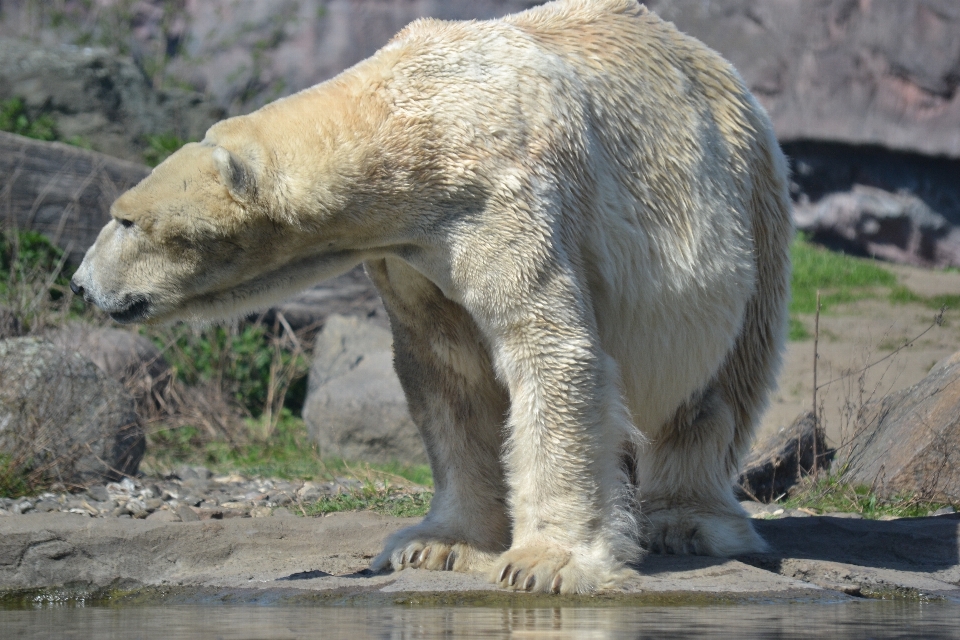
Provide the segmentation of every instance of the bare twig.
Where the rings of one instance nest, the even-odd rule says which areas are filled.
[[[855,375],[863,373],[896,355],[901,351],[911,346],[935,327],[942,326],[944,313],[947,307],[945,305],[941,307],[930,326],[925,329],[915,337],[906,341],[889,354],[869,364],[858,370],[845,372],[845,373],[818,386],[815,381],[815,391],[826,387],[832,384],[843,380]]]

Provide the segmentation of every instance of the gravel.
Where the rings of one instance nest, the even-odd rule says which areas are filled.
[[[324,497],[355,491],[363,485],[356,479],[338,478],[332,482],[293,481],[281,479],[250,478],[237,474],[218,476],[203,466],[185,466],[162,476],[150,476],[91,486],[79,493],[59,492],[46,492],[39,495],[0,499],[0,517],[35,513],[68,512],[96,518],[134,518],[180,522],[241,517],[264,517],[273,515],[278,508],[288,507],[288,512],[295,512],[302,506],[314,503]]]

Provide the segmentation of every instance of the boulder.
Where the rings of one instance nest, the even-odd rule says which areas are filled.
[[[21,99],[30,119],[45,115],[52,119],[58,139],[74,141],[115,157],[142,163],[146,151],[150,149],[149,136],[166,136],[185,140],[202,138],[207,128],[223,117],[223,111],[212,104],[201,93],[177,88],[155,86],[129,56],[118,55],[101,47],[79,47],[66,44],[41,44],[15,38],[0,38],[0,102],[15,98]]]
[[[262,314],[254,317],[271,326],[277,319],[277,314],[282,313],[284,319],[294,331],[312,337],[322,328],[328,316],[335,314],[365,318],[384,329],[389,331],[389,323],[386,312],[376,289],[365,273],[362,266],[358,266],[346,274],[324,281],[281,302]]]
[[[336,315],[328,316],[326,324],[316,340],[303,416],[312,438],[317,442],[323,455],[379,463],[398,461],[409,463],[422,463],[426,461],[425,451],[416,427],[409,415],[405,396],[392,365],[392,338],[390,332],[366,319]]]
[[[0,451],[12,461],[14,466],[38,479],[76,485],[113,480],[136,473],[145,449],[144,434],[135,412],[133,399],[120,384],[107,376],[93,363],[74,352],[67,352],[46,341],[33,338],[17,338],[0,341],[0,435]]]
[[[787,493],[802,477],[811,473],[816,459],[818,468],[826,469],[835,453],[826,446],[823,430],[817,430],[813,413],[800,414],[792,424],[768,436],[754,445],[743,464],[736,488],[739,497],[746,497],[763,502],[770,502]]]
[[[957,503],[960,498],[960,351],[939,364],[920,383],[867,405],[855,426],[855,434],[849,446],[843,447],[834,467],[843,473],[843,481],[856,485],[868,485],[882,495],[911,493],[925,500]]]
[[[144,417],[152,415],[170,402],[165,393],[173,378],[173,370],[153,343],[148,339],[132,331],[112,328],[100,327],[82,323],[71,323],[45,335],[46,339],[66,351],[75,351],[95,364],[111,378],[121,383],[128,392],[132,394],[136,402],[138,416]]]
[[[42,233],[68,253],[68,262],[78,265],[87,249],[95,240],[101,228],[110,219],[109,209],[115,198],[145,177],[151,171],[146,166],[113,158],[103,154],[56,142],[43,142],[0,131],[0,192],[4,205],[2,225],[34,230]]]
[[[960,267],[960,227],[954,227],[941,215],[935,212],[916,196],[904,193],[897,194],[871,187],[856,185],[851,191],[827,196],[815,204],[798,205],[793,212],[797,229],[809,233],[813,240],[848,252],[921,267]]]

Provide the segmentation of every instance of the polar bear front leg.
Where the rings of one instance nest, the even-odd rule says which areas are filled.
[[[510,307],[501,306],[494,314],[480,314],[490,338],[495,365],[510,391],[510,408],[504,457],[513,529],[512,546],[496,562],[490,577],[502,587],[525,591],[583,593],[615,586],[628,575],[623,565],[640,557],[635,522],[629,502],[621,459],[625,445],[636,437],[620,395],[616,364],[600,347],[596,332],[589,321],[589,300],[578,295],[573,279],[561,271],[542,277],[536,289],[510,299]]]
[[[372,563],[373,570],[414,568],[485,572],[510,542],[510,525],[506,510],[506,486],[500,456],[503,443],[503,427],[508,405],[506,389],[497,382],[490,359],[475,323],[463,308],[446,298],[435,285],[400,260],[390,258],[367,263],[367,272],[378,288],[389,314],[394,336],[395,366],[406,395],[412,417],[424,441],[433,474],[435,493],[428,516],[418,525],[399,531],[388,540],[383,551]]]

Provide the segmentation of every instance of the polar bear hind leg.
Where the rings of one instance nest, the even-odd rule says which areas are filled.
[[[646,547],[654,553],[724,556],[763,551],[767,544],[755,533],[747,515],[734,497],[731,479],[736,469],[737,460],[732,446],[735,433],[734,411],[718,389],[713,388],[695,402],[685,405],[638,456],[638,478],[641,489],[642,517]]]
[[[754,532],[751,522],[733,495],[733,483],[740,463],[749,446],[780,367],[790,278],[789,242],[793,232],[785,180],[785,161],[769,128],[756,127],[764,133],[757,137],[753,166],[754,191],[747,205],[751,222],[757,278],[756,290],[748,303],[740,332],[730,352],[707,388],[687,400],[657,434],[650,434],[651,445],[638,453],[636,470],[648,548],[654,551],[726,556],[766,550],[766,543]]]

